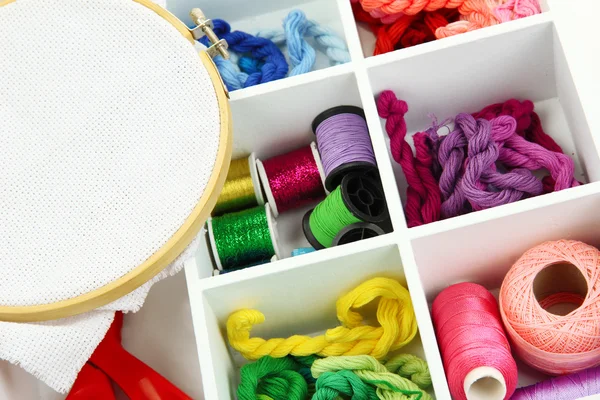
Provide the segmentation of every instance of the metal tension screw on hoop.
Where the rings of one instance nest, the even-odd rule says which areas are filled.
[[[194,8],[190,13],[192,20],[197,26],[190,31],[196,41],[204,36],[206,36],[213,45],[207,49],[207,54],[213,58],[218,55],[220,55],[225,59],[229,59],[228,46],[227,42],[223,39],[219,40],[219,39],[213,30],[214,26],[211,20],[206,18],[203,12],[198,8]]]

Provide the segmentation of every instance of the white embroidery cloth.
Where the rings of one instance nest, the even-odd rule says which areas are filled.
[[[0,8],[0,172],[0,304],[7,306],[45,304],[75,297],[103,286],[132,270],[162,247],[187,218],[208,184],[218,150],[220,126],[217,99],[208,73],[204,68],[194,47],[175,28],[152,11],[132,0],[18,0]],[[0,323],[0,357],[20,366],[59,392],[68,392],[79,371],[108,330],[117,309],[133,313],[141,307],[153,283],[179,271],[198,243],[197,238],[171,266],[142,287],[102,309],[72,318],[36,324]]]

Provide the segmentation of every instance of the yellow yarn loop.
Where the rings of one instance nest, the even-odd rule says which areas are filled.
[[[365,282],[345,295],[339,298],[336,305],[338,318],[342,325],[328,331],[323,335],[315,337],[296,335],[286,338],[266,339],[249,337],[253,326],[265,322],[265,317],[260,311],[249,309],[240,310],[231,314],[227,322],[227,331],[230,345],[242,354],[246,359],[255,360],[268,355],[275,358],[280,358],[288,355],[305,356],[316,354],[320,356],[369,355],[377,359],[382,359],[390,352],[401,348],[411,341],[418,331],[411,299],[408,290],[395,280],[387,278],[374,278]],[[363,325],[363,315],[353,310],[362,307],[380,297],[376,315],[380,326]]]

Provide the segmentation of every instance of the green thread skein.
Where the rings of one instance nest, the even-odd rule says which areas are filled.
[[[290,357],[276,359],[269,356],[266,356],[253,363],[243,366],[240,371],[240,375],[241,381],[237,391],[238,400],[306,400],[308,396],[308,384],[302,375],[298,371],[304,367]]]
[[[354,372],[347,370],[343,370],[338,372],[325,372],[317,379],[316,386],[316,391],[311,400],[336,400],[342,398],[346,398],[350,400],[379,400],[374,387],[363,382]]]
[[[344,370],[352,371],[363,381],[377,387],[376,393],[380,400],[432,400],[431,396],[410,380],[391,372],[374,358],[366,355],[360,356],[350,356],[328,357],[314,362],[311,370],[314,377],[318,378],[326,372],[336,372]]]
[[[432,384],[431,377],[427,363],[423,360],[411,354],[401,354],[394,357],[384,363],[384,365],[388,371],[399,375],[410,380],[416,384],[422,389],[428,389]]]

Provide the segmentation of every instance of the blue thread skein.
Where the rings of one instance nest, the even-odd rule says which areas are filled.
[[[346,63],[350,61],[350,55],[344,41],[334,32],[330,29],[322,26],[311,20],[307,20],[306,15],[301,10],[292,10],[284,20],[284,30],[267,30],[259,32],[257,36],[269,39],[279,46],[287,44],[289,54],[290,62],[293,68],[289,76],[294,76],[312,71],[316,57],[314,49],[309,45],[305,38],[314,38],[315,42],[320,46],[331,61],[333,65],[337,65]]]
[[[246,79],[243,83],[243,87],[248,87],[282,78],[286,76],[288,71],[288,65],[280,49],[271,41],[267,39],[253,36],[247,33],[239,31],[231,32],[231,27],[226,21],[218,19],[213,20],[215,34],[221,39],[225,39],[228,43],[229,47],[233,52],[242,53],[249,53],[256,59],[264,60],[261,70],[248,75]],[[220,72],[222,67],[227,72],[222,75],[229,90],[236,90],[244,77],[237,70],[235,64],[223,59],[219,60],[216,56],[215,61]],[[204,37],[199,40],[206,46],[210,46],[208,38]],[[226,67],[226,63],[232,64]]]

